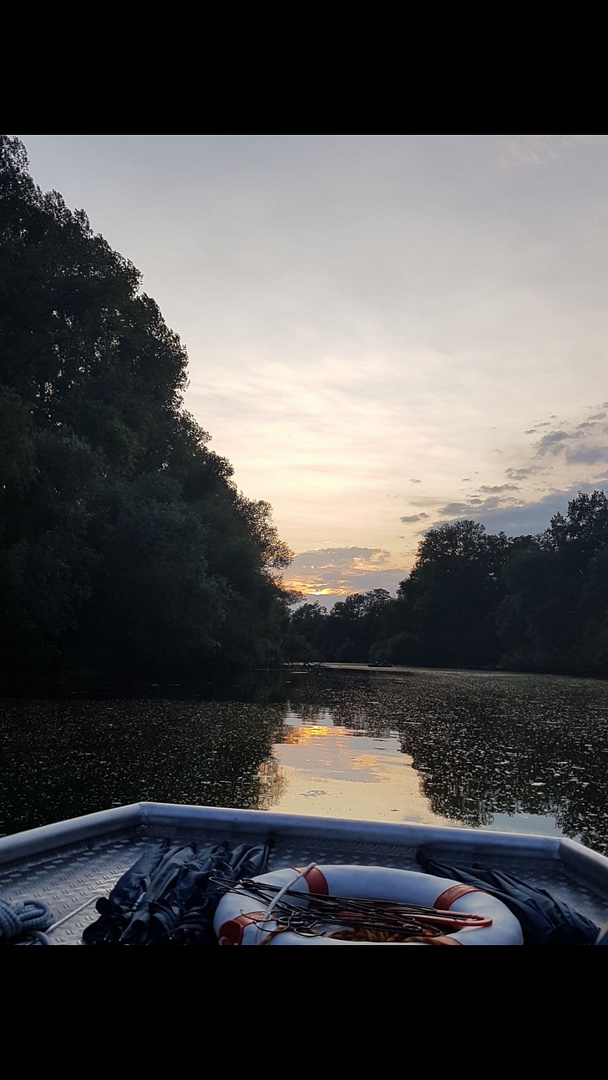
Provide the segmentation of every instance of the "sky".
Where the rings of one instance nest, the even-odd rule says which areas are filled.
[[[517,535],[541,532],[578,492],[608,487],[608,135],[20,135],[29,155],[31,175],[44,190],[57,189],[71,209],[84,208],[94,229],[141,270],[143,286],[188,349],[190,381],[184,405],[212,436],[211,447],[234,465],[236,485],[250,498],[269,501],[280,536],[296,554],[284,581],[311,600],[329,604],[349,593],[384,587],[393,593],[415,563],[417,547],[426,530],[463,517],[479,521],[490,531]]]

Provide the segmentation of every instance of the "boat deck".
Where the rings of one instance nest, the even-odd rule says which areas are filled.
[[[107,896],[118,879],[140,856],[146,847],[162,839],[203,844],[223,840],[270,844],[270,869],[311,863],[377,865],[420,871],[415,854],[422,847],[447,864],[480,864],[508,872],[563,901],[603,926],[608,920],[608,860],[570,841],[468,830],[293,817],[253,811],[234,811],[152,804],[140,804],[119,810],[108,811],[0,840],[0,895],[7,900],[39,899],[48,903],[55,919],[48,933],[52,944],[80,945],[84,928],[97,919],[96,899]]]

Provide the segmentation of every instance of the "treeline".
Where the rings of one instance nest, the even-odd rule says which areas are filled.
[[[567,516],[556,514],[544,534],[515,537],[487,534],[483,525],[466,520],[429,530],[419,546],[416,563],[409,577],[400,584],[396,600],[382,589],[347,597],[328,612],[318,603],[301,605],[291,616],[291,654],[298,659],[506,669],[608,676],[608,501],[602,490],[588,494],[580,493],[568,506]]]
[[[91,229],[84,211],[69,211],[58,193],[42,193],[29,176],[25,149],[17,139],[0,135],[0,654],[3,670],[15,676],[90,670],[161,676],[173,673],[201,674],[210,667],[278,663],[287,623],[286,597],[272,575],[289,561],[290,553],[277,536],[267,503],[248,501],[234,486],[230,464],[208,448],[209,436],[183,408],[182,395],[187,379],[187,355],[177,335],[168,329],[155,302],[140,291],[140,274]]]

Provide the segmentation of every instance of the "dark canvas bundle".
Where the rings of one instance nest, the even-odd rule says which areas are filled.
[[[215,879],[230,887],[242,878],[248,878],[264,873],[268,863],[268,847],[263,844],[255,846],[225,842],[215,845],[175,844],[165,841],[149,849],[119,880],[108,897],[100,898],[96,905],[101,917],[84,931],[83,943],[87,945],[216,945],[212,924],[214,911],[225,890]]]
[[[520,922],[524,937],[524,945],[595,945],[600,928],[585,916],[575,911],[563,902],[556,899],[544,890],[538,889],[505,872],[493,870],[476,863],[470,866],[449,866],[434,860],[432,853],[421,851],[416,858],[425,871],[435,875],[470,884],[492,895],[504,903]]]

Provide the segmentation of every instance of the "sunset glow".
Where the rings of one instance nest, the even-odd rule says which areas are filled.
[[[467,516],[511,535],[541,531],[578,491],[608,485],[605,299],[608,286],[607,136],[23,135],[32,174],[43,189],[59,189],[70,207],[85,207],[94,229],[142,271],[144,288],[188,348],[191,375],[185,405],[213,438],[212,447],[234,465],[236,483],[250,498],[270,501],[279,533],[297,555],[284,583],[308,597],[328,599],[375,588],[394,590],[413,565],[420,536],[435,524]]]

